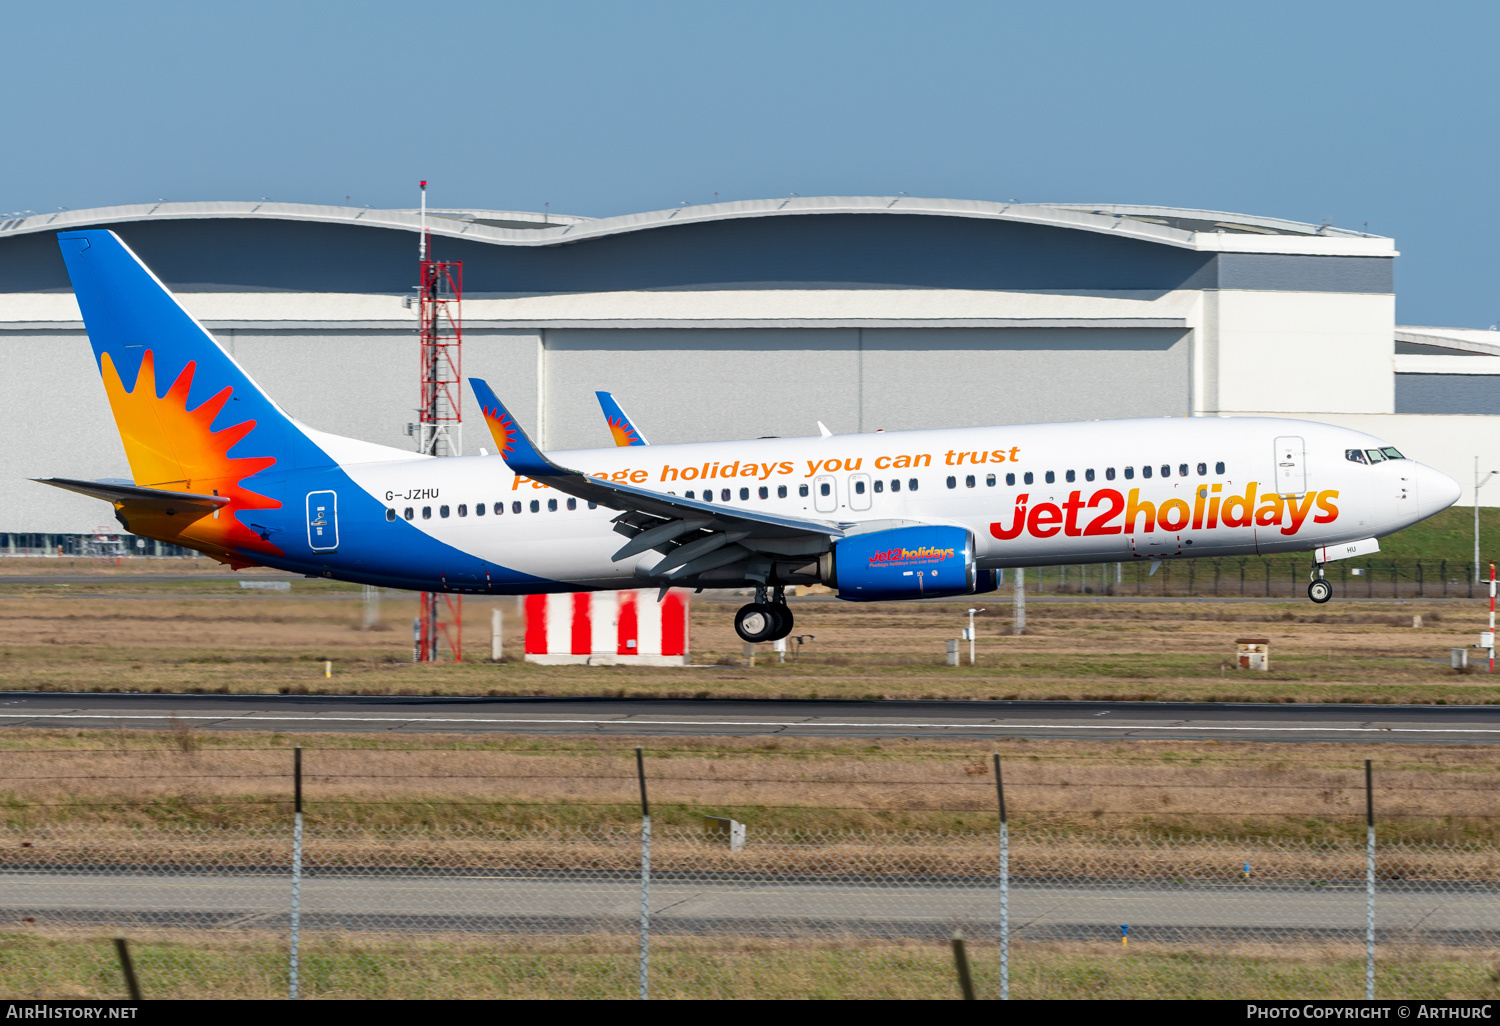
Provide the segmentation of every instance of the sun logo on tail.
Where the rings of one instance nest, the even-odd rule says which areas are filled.
[[[623,417],[612,416],[608,418],[607,423],[615,442],[618,447],[630,446],[641,444],[639,435],[634,427]]]
[[[498,454],[503,457],[509,456],[515,450],[516,425],[504,408],[486,406],[482,407],[485,419],[497,448]]]
[[[174,542],[196,548],[233,565],[255,565],[236,549],[281,555],[283,551],[239,521],[235,514],[241,511],[281,508],[281,502],[245,488],[241,481],[276,464],[275,456],[230,457],[227,453],[255,429],[257,421],[249,420],[214,431],[212,423],[232,397],[233,387],[226,387],[190,411],[187,404],[197,364],[189,360],[165,395],[157,396],[153,350],[145,351],[133,386],[127,391],[108,352],[100,359],[103,381],[136,484],[144,487],[229,497],[229,504],[197,519],[146,517],[126,507],[120,510],[148,536],[172,535]]]

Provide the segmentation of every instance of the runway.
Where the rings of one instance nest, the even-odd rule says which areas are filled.
[[[1500,743],[1500,706],[1446,706],[1103,702],[660,699],[128,694],[76,694],[12,692],[0,696],[0,727],[156,729],[179,723],[196,729],[340,732],[787,736],[1248,740],[1265,741],[1378,741]]]
[[[1122,922],[1136,941],[1356,939],[1364,931],[1365,897],[1363,884],[1181,885],[1155,881],[1054,884],[1020,880],[1010,887],[1010,916],[1019,938],[1117,941]],[[971,938],[991,935],[998,915],[998,889],[994,879],[820,881],[664,873],[651,881],[652,930],[666,933],[795,936],[834,933],[870,937],[943,939],[960,925]],[[301,882],[302,922],[306,929],[545,933],[629,932],[639,920],[641,893],[639,880],[624,873],[354,874],[336,872],[309,873]],[[31,919],[44,926],[150,923],[159,927],[284,929],[290,891],[286,874],[189,873],[154,876],[99,868],[80,873],[0,872],[0,922]],[[1492,885],[1446,885],[1441,892],[1384,883],[1379,898],[1381,928],[1406,940],[1445,944],[1496,943],[1500,896]]]

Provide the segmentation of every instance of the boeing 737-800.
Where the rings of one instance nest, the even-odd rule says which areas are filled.
[[[1323,563],[1378,550],[1377,540],[1450,506],[1460,496],[1456,482],[1368,434],[1323,424],[1267,418],[1175,418],[942,429],[541,452],[483,380],[470,379],[498,451],[494,456],[435,458],[324,433],[293,420],[269,398],[111,231],[60,233],[59,240],[134,479],[45,482],[108,500],[128,532],[198,550],[237,568],[256,564],[340,580],[414,590],[499,594],[656,587],[755,588],[757,598],[736,614],[736,629],[747,642],[784,637],[793,625],[783,594],[788,585],[822,583],[850,601],[878,601],[975,594],[995,588],[997,570],[1010,567],[1313,551],[1312,601],[1330,599]]]

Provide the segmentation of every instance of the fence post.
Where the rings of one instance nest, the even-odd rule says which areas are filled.
[[[997,752],[993,755],[999,814],[999,864],[1000,910],[999,944],[1000,950],[1000,1000],[1009,1000],[1009,965],[1008,952],[1009,930],[1008,827],[1000,760]]]
[[[650,848],[651,826],[643,760],[643,749],[638,747],[636,753],[642,814],[641,889],[640,936],[639,947],[639,1000],[648,999],[649,967],[649,931],[650,909],[649,903],[650,881]]]
[[[1026,625],[1025,568],[1016,568],[1014,572],[1014,589],[1013,610],[1014,614],[1013,635],[1025,635]]]
[[[1365,763],[1367,810],[1366,929],[1366,950],[1365,999],[1373,1002],[1375,994],[1375,832],[1373,810],[1372,765],[1368,758]]]
[[[302,870],[303,817],[302,810],[302,747],[294,748],[294,816],[290,929],[289,980],[289,1000],[297,1000],[299,995],[300,889]]]

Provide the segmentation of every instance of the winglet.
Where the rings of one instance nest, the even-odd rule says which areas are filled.
[[[645,445],[649,444],[645,437],[633,424],[609,391],[596,391],[596,395],[616,445],[621,447]]]
[[[484,380],[470,377],[469,381],[483,411],[484,417],[499,454],[513,471],[526,477],[538,477],[556,474],[560,470],[544,457]]]

